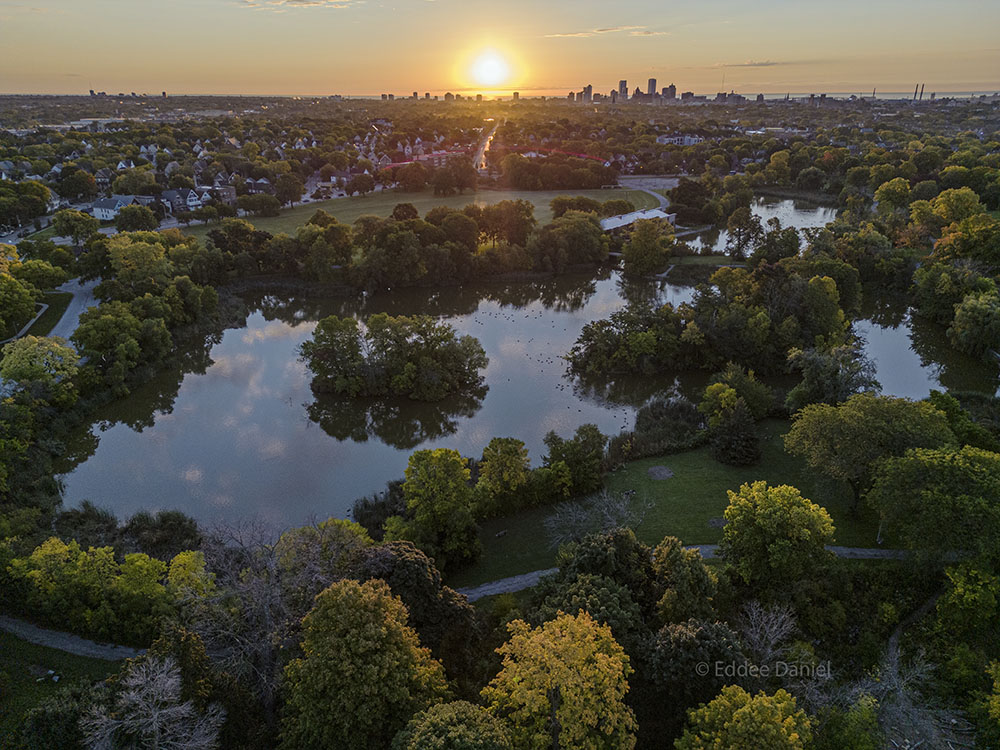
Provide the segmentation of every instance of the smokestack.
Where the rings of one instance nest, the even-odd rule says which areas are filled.
[[[872,96],[873,99],[876,98],[876,88],[873,87],[873,91]]]
[[[922,101],[924,93],[924,90],[925,84],[921,84],[920,91],[919,100]]]
[[[918,93],[919,86],[919,82],[915,87],[914,93],[913,96],[913,101],[916,101]]]

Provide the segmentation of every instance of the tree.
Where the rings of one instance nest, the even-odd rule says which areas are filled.
[[[749,207],[743,206],[736,209],[729,218],[727,224],[728,235],[726,242],[726,251],[734,259],[744,259],[753,252],[763,236],[763,229],[759,217],[752,213]]]
[[[8,273],[0,272],[0,335],[5,339],[17,333],[19,329],[29,321],[35,313],[35,297],[28,287]]]
[[[945,415],[928,403],[861,393],[850,397],[841,405],[814,404],[804,407],[793,418],[792,428],[785,437],[785,447],[790,452],[804,457],[809,466],[831,478],[847,482],[854,493],[855,507],[870,485],[874,466],[881,459],[902,455],[908,448],[935,448],[955,444]]]
[[[874,197],[878,205],[878,210],[881,214],[889,216],[895,213],[905,215],[911,202],[911,190],[909,182],[904,178],[898,177],[882,184],[875,192]]]
[[[563,614],[535,629],[519,619],[509,624],[510,640],[496,651],[504,658],[501,671],[481,693],[491,713],[507,721],[515,747],[530,750],[546,750],[553,747],[579,748],[583,750],[630,749],[635,746],[636,721],[624,701],[628,688],[627,678],[632,671],[628,658],[606,625],[599,625],[585,612],[575,615]]]
[[[150,657],[132,663],[120,680],[110,706],[98,702],[80,721],[89,746],[102,748],[125,747],[153,750],[212,750],[218,746],[219,730],[225,719],[225,713],[218,705],[210,705],[202,712],[197,711],[192,700],[183,700],[181,694],[181,674],[173,658]]]
[[[131,205],[122,207],[115,219],[115,228],[120,232],[152,231],[158,229],[159,221],[151,209],[142,205]]]
[[[416,208],[412,203],[400,203],[395,206],[391,214],[391,218],[397,221],[404,221],[415,220],[419,218],[419,213]]]
[[[42,260],[33,259],[24,261],[12,269],[11,276],[40,290],[51,290],[67,281],[69,277],[69,273],[63,269]]]
[[[728,491],[729,504],[725,512],[726,523],[720,548],[722,554],[745,582],[774,587],[806,577],[815,567],[831,557],[824,547],[833,541],[834,527],[827,510],[804,498],[798,490],[788,485],[769,487],[765,481],[740,486],[739,492]]]
[[[642,664],[642,672],[661,694],[661,704],[679,712],[685,709],[711,700],[731,678],[726,676],[724,668],[737,669],[745,660],[736,634],[724,623],[690,619],[684,622],[667,624],[650,640],[646,657]],[[700,665],[707,665],[709,669],[704,675],[699,669]]]
[[[477,391],[483,385],[480,370],[489,363],[479,342],[471,336],[457,336],[453,328],[426,315],[410,317],[379,313],[367,318],[363,333],[354,318],[330,316],[320,321],[311,340],[301,346],[302,358],[307,361],[314,375],[312,386],[318,392],[333,392],[352,397],[392,395],[427,401],[438,401],[453,393]]]
[[[356,193],[362,196],[375,190],[375,182],[373,177],[369,174],[358,174],[351,177],[345,185],[345,190],[348,195],[352,196]]]
[[[300,200],[305,191],[305,186],[299,177],[290,173],[279,175],[275,183],[275,196],[282,205],[287,204],[293,204]]]
[[[54,213],[52,223],[55,233],[59,236],[71,238],[75,246],[79,247],[82,242],[91,235],[98,231],[100,224],[99,220],[94,217],[80,211],[69,209],[64,209]]]
[[[795,412],[812,403],[822,403],[836,405],[861,392],[876,393],[882,389],[875,377],[875,365],[866,355],[860,343],[856,342],[824,350],[815,348],[805,350],[791,349],[788,356],[789,366],[802,372],[802,381],[790,390],[785,403],[790,412]]]
[[[466,459],[453,449],[420,450],[411,455],[406,470],[403,491],[408,513],[412,520],[390,519],[386,523],[386,540],[409,539],[433,558],[442,569],[461,565],[476,559],[480,551],[477,528],[472,513],[472,490],[468,483],[470,475]]]
[[[721,463],[732,466],[749,466],[759,462],[762,454],[759,435],[751,412],[742,398],[736,397],[730,408],[725,408],[715,416],[710,429],[711,451],[713,458]],[[726,393],[735,395],[735,390],[726,386]]]
[[[106,384],[119,394],[127,393],[126,380],[135,368],[144,362],[156,362],[168,353],[172,345],[172,339],[162,318],[139,319],[128,305],[120,301],[111,301],[88,309],[81,314],[79,324],[72,338],[79,352],[88,359],[87,368],[94,367]]]
[[[644,613],[652,611],[663,592],[656,584],[653,571],[653,562],[650,548],[639,541],[631,529],[619,528],[609,532],[588,535],[578,542],[569,543],[559,548],[557,559],[557,564],[563,577],[568,581],[583,574],[590,574],[609,578],[627,588]]]
[[[393,737],[415,713],[448,696],[443,670],[420,645],[416,634],[406,623],[407,610],[382,581],[360,582],[345,580],[333,584],[316,597],[315,605],[302,621],[302,656],[291,660],[285,668],[285,705],[281,728],[281,748],[293,749],[306,748],[341,750],[388,747]]]
[[[1000,350],[1000,295],[995,291],[981,294],[968,294],[954,309],[954,318],[947,331],[948,338],[956,348],[972,356],[992,361],[992,353]]]
[[[607,437],[600,432],[596,425],[588,424],[578,427],[573,438],[564,439],[551,430],[543,440],[548,452],[544,459],[545,465],[551,467],[561,462],[568,467],[572,481],[571,495],[581,495],[596,491],[600,487],[603,475],[603,461]]]
[[[389,586],[394,596],[398,596],[406,607],[409,615],[408,624],[418,633],[421,644],[429,648],[434,656],[442,661],[450,678],[468,681],[474,669],[475,647],[478,640],[475,612],[467,599],[442,583],[441,574],[428,556],[408,541],[391,541],[362,549],[350,570],[350,576],[359,580],[382,580]]]
[[[396,174],[396,178],[405,192],[419,192],[423,190],[428,180],[428,172],[425,166],[418,162],[412,162],[401,167]]]
[[[704,706],[689,712],[688,725],[683,735],[675,743],[676,750],[746,750],[750,748],[766,748],[770,750],[807,750],[812,738],[811,723],[805,712],[797,708],[795,698],[783,690],[778,690],[772,697],[762,692],[753,697],[739,686],[731,685],[723,688],[719,696]]]
[[[966,186],[961,188],[945,190],[932,200],[930,204],[934,216],[944,225],[955,223],[985,211],[976,192]]]
[[[907,548],[940,556],[958,552],[971,555],[996,555],[995,541],[1000,533],[1000,454],[966,446],[959,449],[913,449],[898,457],[890,457],[880,464],[867,500],[878,511],[887,531],[895,536]]]
[[[668,223],[653,219],[640,219],[633,224],[627,240],[622,247],[622,252],[625,272],[640,275],[649,274],[661,270],[666,266],[674,245],[673,227]]]
[[[716,574],[704,564],[700,551],[685,549],[677,537],[667,536],[657,545],[652,554],[652,571],[657,587],[664,592],[657,603],[657,613],[661,622],[666,623],[682,622],[691,618],[708,619],[714,616],[713,599],[717,593],[718,583]]]
[[[483,451],[476,488],[477,494],[477,511],[482,514],[500,514],[508,503],[513,504],[515,496],[524,489],[528,481],[530,472],[530,463],[527,450],[523,442],[514,438],[493,438]]]
[[[558,575],[545,578],[539,585],[536,592],[539,602],[534,613],[533,621],[539,624],[556,618],[563,613],[574,614],[586,611],[598,623],[610,627],[615,640],[623,646],[628,653],[635,653],[645,629],[641,611],[627,588],[607,577],[586,573],[582,573],[572,577]]]
[[[29,335],[3,346],[3,356],[0,360],[0,378],[17,385],[38,397],[58,403],[71,405],[76,396],[73,380],[76,375],[79,356],[61,337],[43,338]]]
[[[514,750],[507,728],[485,709],[465,701],[457,701],[436,705],[414,716],[403,730],[398,733],[393,741],[392,750]]]

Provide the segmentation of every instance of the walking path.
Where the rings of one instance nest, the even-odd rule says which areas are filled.
[[[535,586],[542,577],[557,572],[557,567],[531,572],[482,584],[478,586],[458,589],[458,593],[463,594],[472,602],[482,598],[507,593],[514,593]],[[873,559],[896,560],[904,559],[907,553],[902,550],[856,548],[837,546],[830,546],[826,548],[840,558],[847,559]],[[718,558],[719,544],[705,544],[689,546],[685,548],[699,551],[704,559]]]
[[[114,661],[118,661],[127,658],[133,658],[142,654],[143,650],[112,644],[102,644],[67,633],[42,628],[12,617],[0,615],[0,629],[30,643],[59,650],[79,656]]]
[[[20,331],[10,338],[0,341],[0,346],[11,342],[27,334],[27,333],[34,324],[48,309],[49,305],[44,303],[38,303],[38,311],[34,317],[24,325]]]
[[[80,315],[89,307],[97,304],[94,294],[94,289],[97,285],[97,281],[82,282],[78,279],[74,279],[57,288],[60,291],[73,293],[73,297],[60,320],[55,325],[48,335],[52,337],[61,337],[68,341],[78,326]]]

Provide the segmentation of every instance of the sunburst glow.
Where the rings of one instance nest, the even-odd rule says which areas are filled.
[[[493,50],[486,50],[476,57],[472,64],[471,75],[475,82],[484,86],[497,86],[507,82],[510,76],[510,66],[503,56]]]

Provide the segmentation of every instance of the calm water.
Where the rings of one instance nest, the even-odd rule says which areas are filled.
[[[100,413],[97,422],[71,445],[63,495],[70,506],[87,498],[125,517],[141,509],[177,508],[204,521],[235,521],[252,515],[280,525],[300,523],[312,517],[345,516],[355,498],[383,489],[385,481],[402,476],[409,454],[416,448],[450,447],[477,456],[493,436],[514,436],[524,441],[536,466],[544,453],[542,438],[550,429],[565,436],[588,421],[610,434],[631,426],[636,408],[654,393],[674,383],[674,377],[624,379],[605,389],[584,388],[567,379],[561,355],[568,351],[587,322],[605,317],[631,299],[655,299],[676,304],[690,299],[694,288],[661,283],[625,284],[616,271],[599,278],[572,276],[544,282],[483,285],[438,291],[410,290],[364,299],[322,299],[288,294],[247,298],[252,311],[245,326],[185,350],[185,361]],[[408,401],[350,402],[333,397],[313,398],[309,374],[297,357],[297,347],[310,336],[316,321],[328,315],[385,313],[435,315],[479,339],[490,358],[484,394],[425,405]],[[864,335],[886,393],[922,399],[934,386],[995,391],[997,370],[957,356],[948,347],[939,328],[912,322],[903,307],[888,305],[867,311],[856,329]],[[797,227],[823,223],[812,208],[797,210],[790,200],[763,205]],[[705,383],[705,374],[683,374],[677,378],[683,390],[694,392]]]

